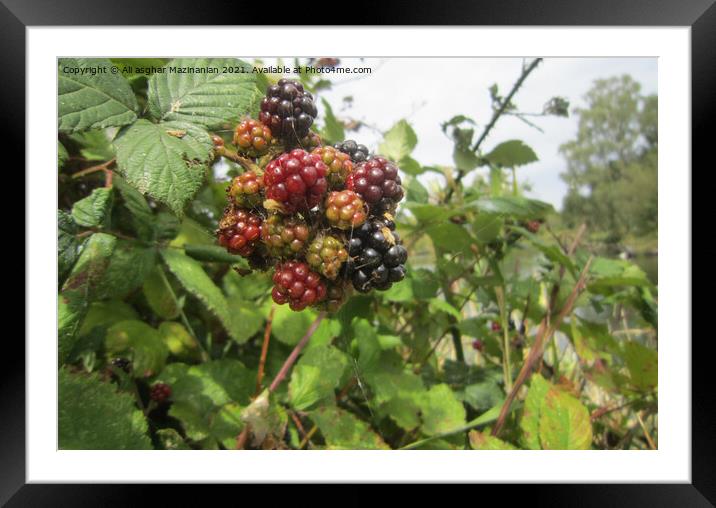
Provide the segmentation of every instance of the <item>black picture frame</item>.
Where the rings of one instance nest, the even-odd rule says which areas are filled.
[[[716,107],[716,9],[715,0],[553,0],[549,2],[517,0],[485,1],[457,1],[448,5],[438,0],[423,1],[409,7],[398,2],[381,2],[377,6],[356,9],[352,15],[337,20],[335,5],[319,0],[311,2],[310,22],[337,25],[343,20],[352,24],[474,25],[604,26],[691,26],[692,112],[692,155],[694,167],[711,152],[709,134]],[[0,4],[0,36],[2,80],[0,87],[0,104],[4,113],[2,125],[4,143],[19,157],[15,167],[24,167],[25,121],[25,86],[26,26],[99,25],[199,25],[228,24],[233,20],[216,12],[241,12],[239,23],[281,23],[294,21],[290,15],[266,20],[264,9],[241,8],[246,2],[215,2],[210,7],[203,3],[174,0],[109,2],[105,0],[3,0]],[[716,502],[716,437],[713,420],[714,401],[710,368],[711,357],[706,350],[710,337],[692,341],[692,484],[661,484],[557,485],[532,486],[529,496],[533,504],[555,506],[713,506]],[[25,347],[15,336],[12,345],[6,335],[4,352],[7,358],[0,370],[0,399],[3,408],[0,423],[0,503],[10,506],[128,506],[152,499],[147,486],[25,484]],[[168,505],[172,496],[182,496],[183,504],[189,500],[182,488],[163,489],[163,504]],[[691,337],[669,337],[665,339],[687,341]],[[713,167],[713,161],[700,166],[707,171]],[[690,322],[692,316],[681,316]]]

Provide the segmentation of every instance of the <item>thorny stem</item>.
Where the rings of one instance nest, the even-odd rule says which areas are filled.
[[[527,359],[523,365],[511,390],[501,409],[497,422],[492,432],[492,436],[498,436],[501,429],[509,412],[510,407],[516,396],[518,391],[532,373],[534,366],[541,357],[543,353],[543,349],[544,345],[559,327],[566,316],[571,313],[574,304],[578,296],[584,288],[586,277],[594,257],[590,257],[584,267],[577,282],[567,300],[562,310],[554,322],[550,324],[549,312],[542,321],[534,343],[528,355]]]
[[[542,60],[542,58],[536,58],[527,67],[523,69],[522,73],[513,86],[511,90],[501,103],[499,108],[495,110],[491,119],[472,148],[472,152],[477,152],[481,145],[495,125],[497,121],[504,113],[507,107],[511,102],[513,98],[531,72],[535,69]],[[458,170],[458,173],[452,185],[446,195],[444,202],[448,202],[452,196],[455,188],[459,185],[466,172],[463,170]]]
[[[286,360],[278,373],[272,382],[269,388],[269,392],[273,392],[286,377],[289,371],[297,359],[299,355],[317,329],[323,319],[326,315],[326,311],[321,311],[308,329],[303,337],[295,347]]]
[[[510,353],[509,328],[504,296],[504,285],[502,286],[495,287],[495,292],[498,302],[503,339],[503,376],[506,392],[510,392],[512,388],[512,377]]]
[[[265,366],[270,338],[273,318],[275,311],[275,305],[272,305],[268,317],[265,329],[257,376],[255,396],[256,397],[261,393],[262,381],[264,376]]]
[[[315,433],[317,432],[318,428],[315,424],[304,437],[299,445],[298,449],[303,449],[308,443]]]
[[[253,162],[248,159],[241,156],[236,152],[227,148],[222,146],[223,147],[216,147],[215,150],[218,155],[225,157],[239,164],[247,171],[255,171],[259,168]]]

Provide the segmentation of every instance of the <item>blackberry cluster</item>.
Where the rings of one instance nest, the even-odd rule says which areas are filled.
[[[406,272],[404,264],[407,260],[407,250],[403,247],[399,236],[395,231],[395,223],[389,218],[384,217],[373,219],[354,231],[353,237],[349,240],[349,253],[352,259],[346,266],[346,274],[350,276],[354,288],[358,291],[364,293],[372,289],[385,290],[389,289],[394,282],[398,282],[404,279]]]
[[[347,154],[353,162],[358,163],[364,162],[369,158],[370,154],[368,149],[365,145],[359,144],[352,140],[347,140],[340,143],[337,143],[333,146],[338,150]]]
[[[391,215],[404,194],[397,166],[383,157],[370,155],[366,147],[350,140],[331,146],[323,145],[320,137],[309,129],[317,113],[312,97],[299,82],[284,79],[269,87],[261,106],[260,121],[245,118],[234,130],[233,142],[242,157],[238,159],[245,171],[232,179],[227,189],[228,204],[216,230],[218,243],[230,252],[247,258],[250,267],[255,270],[273,270],[272,298],[278,305],[287,304],[292,310],[299,311],[310,306],[333,312],[340,308],[353,291],[385,290],[404,278],[407,253],[401,242]],[[247,273],[245,269],[236,269],[242,275]]]
[[[309,130],[317,114],[317,109],[314,103],[312,94],[306,91],[301,83],[294,80],[282,79],[275,85],[268,86],[266,95],[262,101],[260,107],[259,121],[270,128],[272,134],[288,144],[294,144],[309,134]]]

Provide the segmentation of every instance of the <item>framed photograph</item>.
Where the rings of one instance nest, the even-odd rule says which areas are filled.
[[[105,483],[549,483],[550,505],[714,506],[714,437],[706,353],[691,337],[691,169],[693,156],[705,152],[705,133],[713,107],[716,10],[711,1],[659,2],[601,5],[556,2],[530,13],[516,3],[449,10],[429,1],[419,16],[384,5],[385,21],[395,25],[351,26],[214,26],[216,9],[115,5],[77,1],[40,9],[39,2],[4,2],[2,18],[5,128],[9,146],[23,146],[26,183],[26,340],[3,371],[1,500],[11,506],[87,503],[127,505],[142,499],[143,490]]]

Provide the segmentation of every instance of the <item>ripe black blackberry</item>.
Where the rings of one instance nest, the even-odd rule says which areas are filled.
[[[335,144],[333,147],[344,153],[348,154],[353,162],[358,163],[366,161],[370,156],[368,148],[364,145],[358,144],[353,140],[347,140]]]
[[[364,293],[374,289],[383,291],[389,289],[394,282],[398,282],[404,279],[406,272],[404,264],[407,259],[407,250],[402,246],[398,234],[394,232],[395,224],[389,217],[371,219],[353,231],[353,236],[349,239],[348,248],[350,258],[346,264],[346,276],[350,277],[354,288],[359,292]]]
[[[309,134],[309,130],[317,114],[317,109],[314,103],[312,94],[306,91],[301,83],[294,80],[282,79],[276,84],[268,87],[266,96],[261,102],[259,118],[262,123],[270,128],[273,136],[280,138],[289,145],[294,145]]]

